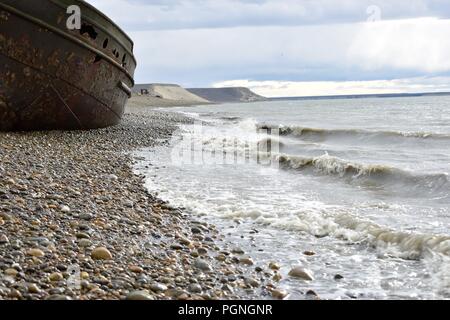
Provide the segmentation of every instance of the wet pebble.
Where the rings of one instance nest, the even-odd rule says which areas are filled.
[[[194,264],[195,267],[201,270],[206,272],[207,271],[211,271],[211,266],[205,261],[201,259],[197,259]]]
[[[5,244],[9,243],[9,240],[7,236],[3,234],[1,235],[0,236],[0,244]]]
[[[140,273],[144,272],[143,268],[142,268],[138,266],[130,266],[129,269],[131,272],[136,273]]]
[[[241,258],[239,261],[240,263],[245,265],[250,266],[254,265],[254,263],[252,259],[248,257],[243,257],[245,258]]]
[[[286,298],[288,296],[288,292],[286,290],[280,289],[276,289],[272,290],[272,297],[276,299],[282,300]]]
[[[32,294],[39,294],[41,292],[40,288],[35,284],[33,283],[28,285],[28,292]]]
[[[78,245],[83,248],[86,248],[91,246],[92,244],[92,242],[88,239],[81,239],[78,241]]]
[[[153,291],[154,292],[163,292],[167,290],[168,290],[167,286],[163,284],[159,283],[154,283],[149,286],[149,289]]]
[[[300,266],[299,266],[292,268],[288,275],[292,277],[309,281],[315,280],[314,279],[312,271],[309,270]]]
[[[198,284],[191,284],[190,286],[189,284],[188,290],[189,292],[194,293],[201,293],[202,291],[202,287]]]
[[[69,206],[65,205],[61,205],[60,208],[59,208],[62,213],[69,213],[71,212],[71,208]]]
[[[46,298],[46,300],[61,301],[71,300],[73,299],[68,296],[60,294],[53,294]]]
[[[29,256],[38,257],[38,258],[40,257],[44,257],[45,255],[45,254],[42,250],[35,248],[33,249],[31,249],[27,251],[27,253]]]
[[[345,278],[341,275],[339,273],[338,275],[337,273],[334,277],[335,280],[341,280]]]
[[[97,260],[110,260],[112,259],[112,255],[110,251],[107,248],[103,247],[98,247],[94,249],[91,254],[92,259]]]
[[[64,278],[62,274],[57,272],[54,273],[53,273],[49,276],[49,280],[53,282],[57,282],[63,280]]]
[[[280,270],[280,268],[279,264],[278,264],[274,262],[270,262],[269,265],[269,269],[274,270]]]

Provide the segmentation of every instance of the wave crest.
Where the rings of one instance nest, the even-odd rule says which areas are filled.
[[[450,140],[450,134],[426,132],[419,131],[415,132],[401,131],[375,131],[360,129],[329,129],[313,128],[294,126],[277,126],[259,125],[259,128],[264,129],[280,129],[279,134],[283,136],[310,137],[324,138],[329,137],[342,137],[365,138],[383,138],[387,139],[392,138],[406,138],[427,139],[446,140]]]
[[[447,173],[424,174],[420,174],[385,165],[373,164],[365,164],[352,162],[325,154],[319,157],[313,158],[284,155],[280,155],[276,157],[279,163],[282,168],[301,170],[312,169],[316,172],[327,175],[333,175],[341,177],[348,177],[354,179],[369,179],[383,183],[400,184],[408,185],[412,191],[423,190],[433,193],[442,190],[448,192],[450,188],[449,178]]]

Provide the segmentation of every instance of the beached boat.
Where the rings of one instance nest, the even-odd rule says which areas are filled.
[[[123,116],[125,104],[131,93],[136,62],[133,53],[133,42],[122,30],[107,17],[92,6],[81,0],[0,0],[0,131],[16,130],[79,129],[89,129],[105,127],[118,124]],[[68,6],[77,5],[81,10],[81,28],[68,28],[67,22],[71,15],[67,13]]]

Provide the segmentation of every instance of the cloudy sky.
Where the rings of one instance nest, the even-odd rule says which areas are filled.
[[[164,82],[180,84],[187,87],[216,86],[246,86],[265,96],[297,96],[392,92],[450,91],[450,0],[444,0],[94,0],[88,0],[118,23],[135,40],[135,52],[139,65],[135,75],[138,83]]]

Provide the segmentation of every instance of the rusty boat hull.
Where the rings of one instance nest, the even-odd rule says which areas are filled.
[[[104,15],[92,6],[81,0],[0,0],[0,131],[37,130],[69,130],[101,128],[119,124],[123,115],[126,102],[130,95],[134,83],[133,79],[136,63],[133,53],[133,42],[123,31]],[[67,8],[71,5],[78,5],[81,10],[81,29],[69,30],[66,25],[68,17]]]

